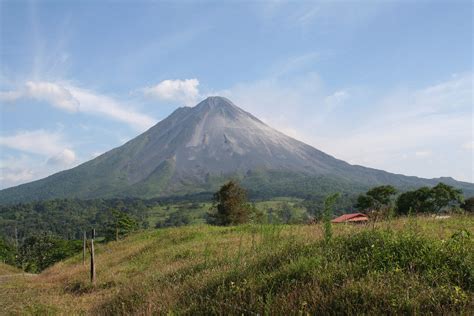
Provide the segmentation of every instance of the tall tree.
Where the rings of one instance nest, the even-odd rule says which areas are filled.
[[[219,191],[214,194],[214,208],[216,212],[209,214],[209,222],[218,225],[234,225],[248,222],[250,215],[250,208],[248,204],[246,191],[235,181],[231,180],[222,186]]]
[[[463,198],[462,191],[453,187],[440,182],[439,184],[431,188],[427,187],[423,187],[416,190],[403,193],[398,197],[396,204],[397,214],[407,215],[410,210],[415,213],[426,213],[431,212],[436,213],[447,207],[458,206],[463,202]]]
[[[138,229],[139,226],[137,221],[132,217],[126,213],[122,211],[115,210],[111,210],[113,218],[113,220],[108,226],[106,230],[105,236],[106,240],[111,240],[115,239],[116,241],[125,236]]]
[[[357,202],[357,208],[365,210],[378,211],[385,207],[390,206],[392,201],[392,197],[396,194],[396,190],[392,185],[388,185],[381,186],[375,187],[371,189],[364,195],[359,195]]]
[[[431,197],[433,205],[433,211],[437,213],[444,208],[449,206],[460,205],[464,200],[462,193],[462,191],[451,186],[447,185],[443,183],[439,183],[431,189]]]
[[[432,211],[433,205],[431,198],[431,189],[428,187],[422,187],[416,190],[404,192],[397,198],[396,205],[396,210],[398,214],[403,215],[407,215],[410,211],[416,213],[423,213]]]

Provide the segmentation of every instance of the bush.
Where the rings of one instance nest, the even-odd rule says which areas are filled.
[[[15,260],[16,253],[16,249],[2,238],[0,238],[0,262],[6,263],[12,265],[14,264]]]
[[[39,234],[26,238],[20,247],[18,251],[17,265],[26,271],[35,273],[43,270],[55,263],[73,255],[80,251],[82,248],[82,241],[76,241],[64,240],[48,234]]]

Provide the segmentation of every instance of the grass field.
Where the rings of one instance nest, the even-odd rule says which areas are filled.
[[[55,265],[37,276],[19,276],[0,281],[0,310],[7,314],[221,314],[407,314],[474,314],[474,275],[474,216],[459,216],[438,220],[431,217],[401,218],[372,225],[334,225],[334,238],[328,243],[324,242],[321,225],[249,225],[233,227],[214,227],[203,225],[142,231],[121,241],[97,246],[97,284],[93,287],[88,280],[88,266],[83,266],[81,256],[77,256]]]
[[[22,273],[22,271],[12,266],[2,263],[0,263],[0,276],[15,274]]]

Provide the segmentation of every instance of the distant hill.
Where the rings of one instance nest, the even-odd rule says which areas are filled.
[[[252,194],[268,196],[283,195],[322,194],[336,190],[351,192],[359,192],[371,186],[383,184],[391,184],[402,189],[434,185],[441,182],[460,188],[468,195],[474,194],[474,184],[456,181],[451,178],[425,179],[389,173],[384,171],[348,164],[304,143],[294,139],[270,127],[249,113],[236,106],[225,97],[209,97],[194,107],[180,107],[168,117],[129,142],[75,168],[60,172],[43,179],[0,191],[0,204],[57,198],[85,198],[136,197],[149,198],[199,193],[214,190],[230,177],[239,179]]]

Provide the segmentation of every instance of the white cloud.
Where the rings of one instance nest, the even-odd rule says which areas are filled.
[[[0,146],[4,146],[25,152],[47,156],[55,155],[63,151],[66,145],[61,134],[56,132],[50,132],[40,129],[42,130],[26,131],[20,131],[13,135],[5,136],[0,136]]]
[[[0,161],[0,189],[1,189],[17,185],[37,179],[47,175],[49,173],[44,173],[38,168],[42,163],[37,160],[33,159],[27,155],[21,154],[22,155],[14,156],[3,157]],[[32,166],[35,166],[36,171],[32,169]]]
[[[328,96],[324,99],[325,103],[329,108],[333,108],[341,105],[345,102],[346,102],[350,95],[347,91],[343,90],[339,90]]]
[[[428,150],[420,150],[422,151],[417,151],[415,152],[415,156],[420,158],[424,158],[428,157],[432,155],[432,152]]]
[[[25,94],[21,91],[3,91],[5,92],[0,92],[0,101],[3,102],[13,102],[23,97],[24,95]]]
[[[47,158],[47,164],[51,166],[62,167],[70,167],[76,163],[76,154],[65,141],[63,135],[58,132],[51,132],[43,130],[35,130],[33,131],[20,131],[13,135],[5,136],[0,136],[0,145],[12,149],[17,150],[22,152],[23,161],[27,157],[24,153],[39,155]],[[13,168],[11,158],[9,164],[3,168],[8,171],[7,173],[14,177],[14,173],[22,176],[23,178],[27,174],[33,174],[30,168],[26,173],[24,166]]]
[[[66,167],[73,167],[77,162],[71,162],[71,158],[75,156],[74,152],[66,149],[63,153],[63,161],[59,161],[56,163],[51,163],[51,158],[46,160],[40,156],[30,154],[8,155],[2,155],[0,162],[0,189],[6,188],[22,184],[28,182],[40,179],[62,170]],[[59,152],[58,158],[62,155]]]
[[[56,107],[64,110],[73,112],[77,112],[79,107],[79,101],[73,97],[71,93],[65,88],[60,85],[54,83],[46,82],[36,82],[30,81],[26,83],[26,93],[30,98],[48,102],[52,105]]]
[[[474,141],[469,141],[471,142],[467,142],[463,144],[462,143],[462,148],[466,150],[471,150],[471,152],[474,148]]]
[[[38,82],[28,81],[23,88],[17,91],[0,92],[0,101],[7,102],[13,102],[22,98],[27,98],[39,101],[47,102],[53,106],[71,112],[77,112],[79,107],[79,103],[77,99],[75,99],[67,89],[60,85],[55,83],[36,81]]]
[[[129,105],[113,98],[93,91],[78,87],[68,83],[59,83],[36,81],[29,81],[20,89],[12,91],[0,92],[0,101],[7,102],[14,102],[20,99],[26,98],[46,102],[55,107],[70,112],[76,112],[87,113],[108,118],[128,124],[138,131],[143,131],[155,124],[156,120],[150,116],[138,112]]]
[[[23,183],[30,181],[34,179],[34,174],[32,170],[28,168],[8,168],[0,167],[0,189],[6,187]]]
[[[153,86],[144,88],[142,90],[145,95],[151,97],[157,98],[166,101],[173,101],[182,103],[188,106],[195,105],[198,100],[199,94],[199,88],[198,90],[199,82],[197,79],[187,79],[181,80],[165,80]]]
[[[0,150],[1,154],[0,161],[0,189],[18,185],[27,182],[40,179],[66,168],[73,167],[79,163],[75,152],[65,140],[62,134],[58,132],[51,132],[43,130],[36,130],[34,131],[21,131],[13,135],[5,136],[0,136]],[[4,148],[8,148],[20,151],[20,153],[13,153],[9,154]]]
[[[51,165],[55,165],[59,166],[66,167],[73,165],[76,161],[76,155],[74,151],[70,149],[66,148],[64,150],[48,159],[47,163]]]
[[[155,119],[147,115],[138,112],[129,106],[116,100],[113,98],[105,95],[101,95],[89,90],[80,88],[70,85],[66,88],[79,100],[80,106],[80,111],[83,112],[114,119],[114,120],[126,123],[139,131],[143,131],[154,125],[157,121]]]

